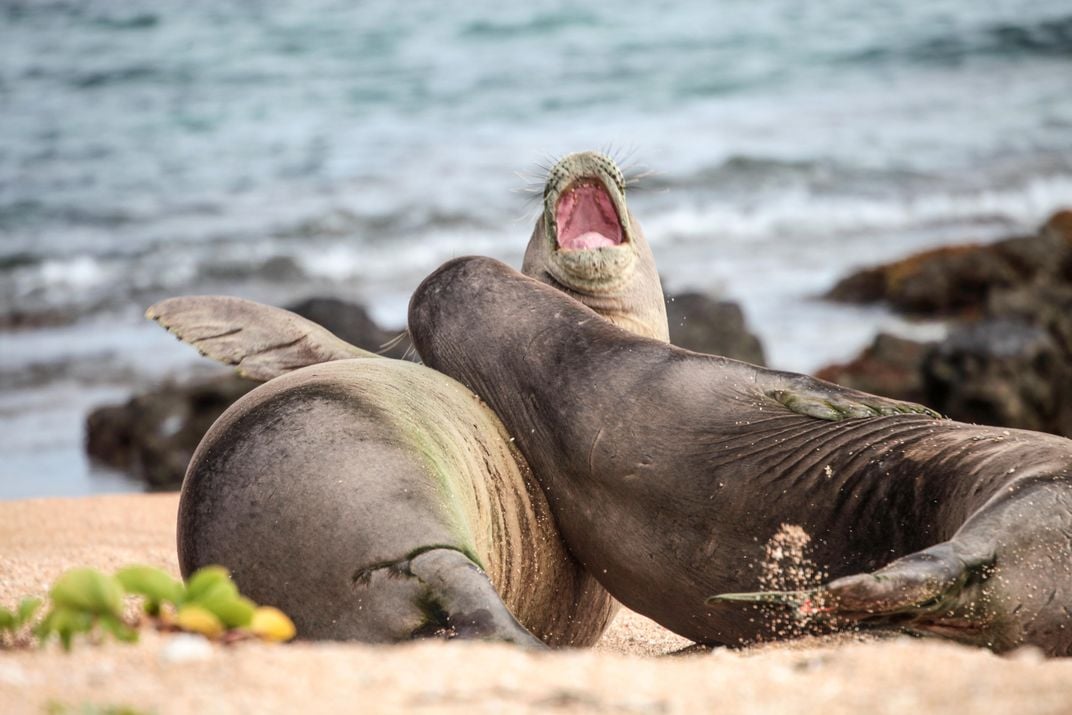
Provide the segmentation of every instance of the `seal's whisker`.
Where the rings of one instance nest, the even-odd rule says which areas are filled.
[[[538,219],[543,210],[542,196],[530,195],[526,200],[519,215],[515,217],[514,221],[531,223]]]
[[[405,339],[409,337],[408,329],[405,329],[394,337],[379,346],[377,353],[381,355],[395,348]]]
[[[536,194],[542,194],[544,187],[544,181],[543,177],[516,171],[515,174],[524,184],[511,190],[515,193]]]
[[[624,146],[615,145],[615,144],[608,144],[603,153],[624,171],[625,167],[632,165],[636,154],[638,150],[636,145]]]
[[[415,347],[412,342],[407,346],[407,347],[403,354],[401,359],[404,360],[411,361],[416,355],[418,360],[413,360],[419,364],[423,364],[418,355]]]
[[[633,190],[645,190],[650,188],[647,181],[649,178],[662,176],[662,173],[640,166],[634,165],[623,169],[626,186]]]

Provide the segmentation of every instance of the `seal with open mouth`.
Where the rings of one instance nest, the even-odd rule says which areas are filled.
[[[245,594],[290,613],[302,637],[390,642],[434,633],[495,639],[525,644],[589,645],[599,638],[618,605],[564,548],[543,493],[497,416],[457,382],[426,367],[368,354],[293,313],[236,298],[202,296],[168,299],[150,308],[147,314],[207,356],[235,366],[245,376],[268,381],[235,403],[215,423],[194,454],[183,485],[178,524],[179,560],[184,575],[213,562],[227,566]],[[662,290],[639,225],[627,212],[620,171],[600,154],[584,153],[564,157],[550,173],[555,182],[584,189],[562,192],[548,184],[546,213],[568,217],[569,231],[589,237],[551,248],[542,218],[534,232],[526,269],[546,280],[560,260],[576,267],[560,274],[594,308],[648,336],[666,336],[666,314],[632,307],[663,305]],[[627,259],[603,260],[602,232]]]
[[[523,260],[522,272],[559,289],[600,313],[604,318],[633,333],[669,342],[665,303],[655,262],[639,223],[631,215],[625,201],[625,183],[621,170],[608,158],[596,152],[568,155],[551,169],[544,190],[544,210],[537,223]]]
[[[850,390],[803,375],[774,371],[724,358],[693,353],[619,330],[584,306],[490,258],[464,258],[447,263],[425,280],[412,296],[409,313],[410,334],[425,363],[471,388],[501,417],[545,489],[561,533],[575,556],[624,605],[697,642],[735,644],[778,636],[773,623],[755,611],[757,601],[794,602],[802,609],[859,623],[898,626],[1004,650],[1030,643],[1053,655],[1072,655],[1072,440],[1046,434],[964,424],[942,419],[923,407]],[[764,546],[788,524],[811,538],[809,561],[835,580],[806,594],[734,595],[708,601],[713,594],[760,591]]]

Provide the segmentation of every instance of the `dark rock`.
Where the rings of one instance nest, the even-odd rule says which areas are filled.
[[[276,283],[301,280],[307,277],[304,271],[293,258],[286,256],[275,256],[266,260],[255,269],[256,277]]]
[[[319,324],[347,342],[367,350],[389,357],[402,358],[410,344],[408,338],[398,339],[406,333],[403,329],[393,330],[385,330],[375,323],[363,306],[346,302],[335,298],[310,298],[288,307],[287,309]]]
[[[13,309],[7,312],[0,313],[0,331],[29,330],[50,327],[56,327],[68,325],[74,322],[77,316],[75,312],[49,308],[37,310]]]
[[[1064,352],[1072,358],[1072,281],[1061,283],[1038,283],[993,295],[987,306],[987,316],[999,318],[1015,318],[1041,327],[1051,334]]]
[[[839,281],[824,297],[832,300],[857,303],[888,302],[894,309],[907,314],[929,316],[979,315],[994,294],[1038,281],[1072,280],[1072,212],[1065,211],[1055,214],[1035,235],[1011,238],[985,245],[970,244],[932,249],[886,265],[863,269]]]
[[[667,298],[667,310],[671,344],[697,352],[727,357],[762,366],[766,364],[762,345],[759,339],[747,329],[743,313],[736,303],[725,301],[718,301],[697,293],[684,293]]]
[[[1042,327],[1018,318],[989,318],[958,326],[925,359],[922,372],[928,404],[950,417],[963,421],[1050,432],[1072,436],[1072,361],[1051,333]]]
[[[123,405],[111,406],[96,409],[87,417],[86,450],[90,457],[107,465],[127,472],[144,481],[153,489],[177,489],[181,484],[189,460],[205,432],[227,407],[259,383],[230,375],[181,385],[168,384],[155,391],[136,396]]]
[[[862,391],[929,405],[929,399],[925,392],[921,370],[926,355],[933,347],[933,343],[923,343],[880,332],[869,347],[851,362],[827,366],[815,374],[819,378]]]
[[[826,294],[825,298],[845,302],[888,302],[896,311],[915,315],[947,315],[966,312],[983,306],[991,289],[1015,286],[1023,278],[1010,263],[991,246],[963,245],[933,249],[881,267],[866,269],[843,279]]]
[[[1056,213],[1034,236],[1011,238],[985,246],[961,246],[928,251],[888,265],[857,272],[839,283],[829,295],[837,299],[869,302],[883,299],[900,311],[958,318],[946,339],[919,353],[899,356],[888,349],[879,349],[879,341],[850,364],[827,367],[818,375],[855,388],[921,402],[957,420],[1058,433],[1072,437],[1072,210]]]
[[[226,281],[238,279],[256,278],[274,283],[296,282],[307,278],[305,272],[293,258],[286,256],[274,256],[255,264],[239,261],[230,262],[217,260],[203,262],[199,267],[199,272],[202,277]]]

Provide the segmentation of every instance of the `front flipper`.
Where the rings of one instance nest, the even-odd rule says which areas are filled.
[[[966,637],[982,623],[977,621],[985,614],[973,612],[971,601],[988,574],[989,559],[967,555],[952,542],[945,543],[903,557],[874,572],[857,574],[837,579],[822,587],[810,590],[719,594],[708,599],[709,604],[722,601],[764,604],[788,608],[802,619],[900,627],[910,630]]]
[[[203,355],[235,367],[243,377],[264,381],[306,366],[343,359],[379,357],[343,341],[321,326],[289,311],[239,298],[223,296],[183,296],[164,300],[150,307],[146,313],[147,317],[156,321],[181,340],[195,347]]]
[[[398,641],[410,638],[437,637],[477,639],[506,642],[533,648],[546,648],[545,644],[534,636],[516,620],[479,566],[462,552],[450,547],[430,547],[410,558],[365,569],[355,575],[354,582],[360,608],[357,616],[366,620],[363,628],[375,634],[370,640]]]
[[[764,394],[794,412],[812,417],[831,421],[903,414],[919,414],[941,419],[940,414],[922,405],[879,396],[847,388],[805,375],[770,371],[765,371],[760,381]]]

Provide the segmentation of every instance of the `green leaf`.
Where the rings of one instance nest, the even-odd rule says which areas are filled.
[[[136,642],[138,639],[138,632],[119,619],[112,616],[101,616],[99,620],[101,627],[119,640],[125,642]]]
[[[228,628],[239,628],[248,626],[252,621],[257,605],[251,600],[236,593],[231,597],[208,600],[201,599],[197,603],[216,615]]]
[[[33,633],[42,643],[53,633],[53,626],[55,619],[55,610],[50,610],[38,624],[33,629]]]
[[[93,624],[93,616],[89,613],[70,608],[57,607],[48,615],[41,625],[48,624],[48,630],[40,636],[43,640],[53,633],[57,634],[65,651],[70,650],[73,635],[90,631]]]
[[[16,615],[10,611],[0,606],[0,631],[5,630],[13,631],[16,627]]]
[[[228,579],[213,582],[198,591],[196,595],[188,596],[186,600],[187,603],[195,603],[205,606],[212,603],[236,599],[239,595],[238,588],[233,582]]]
[[[121,616],[123,589],[114,577],[103,574],[92,568],[79,568],[67,572],[61,576],[53,586],[50,593],[53,604],[57,607],[87,612],[93,614]]]
[[[244,627],[250,623],[256,606],[251,600],[240,595],[236,586],[229,578],[225,580],[216,580],[198,591],[194,598],[188,598],[187,603],[191,603],[201,606],[218,617],[223,624],[229,628]]]
[[[116,578],[127,592],[141,595],[146,597],[145,610],[155,616],[159,611],[159,605],[164,602],[179,603],[184,597],[184,589],[181,583],[162,570],[148,566],[136,565],[121,569],[116,574]]]
[[[30,621],[41,605],[43,600],[31,597],[23,599],[19,604],[17,613],[15,617],[15,627],[18,628]]]
[[[201,596],[217,583],[223,582],[232,584],[229,571],[224,567],[216,565],[210,565],[200,569],[191,576],[187,583],[184,602],[191,602],[199,600]]]

